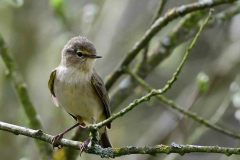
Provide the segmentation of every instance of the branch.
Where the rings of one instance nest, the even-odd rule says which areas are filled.
[[[210,19],[212,15],[213,9],[209,11],[209,15],[208,16],[201,26],[200,26],[199,30],[193,39],[186,51],[181,62],[176,71],[173,75],[171,79],[167,81],[167,82],[163,88],[162,91],[162,93],[164,93],[171,88],[174,83],[177,79],[184,65],[185,64],[188,57],[191,52],[191,51],[196,44],[197,41],[204,27],[206,26]]]
[[[162,13],[167,2],[167,0],[161,0],[161,1],[158,8],[154,18],[153,19],[153,23],[160,17]]]
[[[221,104],[217,109],[215,113],[211,116],[210,121],[213,124],[215,124],[221,119],[228,108],[230,106],[231,100],[229,93],[228,93]],[[202,135],[209,129],[209,127],[207,128],[203,126],[196,128],[190,136],[188,136],[186,141],[191,144],[192,144],[197,141],[200,137]]]
[[[236,134],[228,130],[222,128],[216,125],[212,124],[208,121],[192,112],[186,111],[180,107],[175,104],[172,100],[168,99],[160,94],[161,94],[167,91],[171,86],[177,78],[185,61],[191,50],[194,46],[196,44],[196,40],[197,40],[203,28],[207,23],[209,20],[211,13],[211,11],[208,17],[200,28],[198,32],[191,43],[186,52],[182,61],[173,76],[162,89],[162,93],[156,94],[157,98],[161,100],[161,102],[162,102],[168,105],[175,110],[179,111],[180,113],[184,114],[194,120],[206,126],[231,137],[240,139],[240,135],[238,134]],[[142,86],[146,89],[150,91],[149,96],[151,92],[155,90],[146,83],[146,82],[137,75],[127,69],[125,69],[126,73],[127,73],[132,76],[133,80],[134,79]]]
[[[54,136],[45,133],[41,130],[35,130],[28,128],[23,127],[11,124],[3,122],[0,121],[0,130],[2,130],[13,133],[16,135],[23,135],[25,136],[34,138],[51,144],[52,143],[51,141]],[[78,147],[81,143],[79,142],[70,140],[62,139],[60,143],[61,145],[75,148],[76,149],[80,148]]]
[[[199,22],[206,13],[202,11],[200,12],[196,12],[188,15],[181,19],[173,30],[160,41],[157,48],[152,51],[153,52],[149,54],[150,56],[146,58],[148,59],[144,59],[144,65],[142,65],[143,61],[136,65],[133,71],[142,78],[144,79],[150,74],[154,71],[154,69],[168,57],[170,56],[174,48],[178,45],[184,43],[196,33]],[[115,89],[111,99],[111,105],[113,109],[118,106],[128,97],[131,92],[138,84],[127,75],[121,82],[126,82],[123,88],[120,84],[116,89]],[[240,8],[239,4],[229,8],[215,15],[213,19],[208,23],[208,27],[210,28],[216,25],[220,25],[224,22],[231,20],[232,17],[240,12]]]
[[[165,145],[158,145],[151,147],[133,147],[133,146],[118,148],[102,148],[101,146],[97,145],[91,147],[85,152],[88,153],[98,155],[102,157],[110,158],[119,157],[124,155],[137,154],[148,154],[153,155],[163,153],[168,154],[173,153],[177,153],[183,155],[189,153],[197,153],[195,152],[202,153],[219,153],[224,154],[229,156],[233,154],[240,155],[240,148],[233,148],[214,146],[209,146],[187,145],[182,145],[173,143],[169,146]],[[40,140],[45,142],[50,143],[53,136],[45,133],[40,130],[35,130],[10,124],[3,122],[0,121],[0,130],[2,130],[13,133],[16,135],[22,135]],[[74,149],[79,149],[80,142],[70,140],[66,139],[62,139],[60,142],[61,145],[66,147],[70,147]]]
[[[149,44],[150,43],[146,44],[145,48],[143,48],[142,60],[137,64],[136,65],[138,70],[140,70],[144,71],[146,69],[147,65],[148,54],[149,48]],[[156,13],[154,17],[153,16],[153,20],[151,24],[151,25],[160,17],[167,2],[167,0],[161,0]],[[121,101],[122,98],[118,97],[120,98],[116,98],[117,100],[117,101]],[[115,101],[116,101],[115,98],[112,99]],[[130,93],[129,91],[128,93]]]
[[[176,110],[181,113],[192,119],[201,124],[206,126],[207,127],[219,132],[228,136],[235,138],[240,139],[240,134],[237,134],[231,131],[225,129],[217,125],[212,124],[211,122],[199,116],[195,113],[188,111],[185,110],[181,107],[174,103],[175,102],[171,100],[162,95],[157,95],[157,97],[160,101],[164,103],[168,106],[175,110]],[[143,87],[148,90],[152,90],[152,86],[151,88],[145,81],[135,74],[129,70],[128,71],[129,75],[130,75]]]
[[[189,13],[208,8],[223,4],[230,3],[237,1],[238,0],[214,0],[210,1],[203,1],[181,6],[173,9],[169,11],[162,17],[158,18],[152,26],[147,30],[142,38],[137,42],[135,44],[131,50],[129,51],[120,64],[115,71],[111,74],[109,76],[106,82],[106,87],[108,91],[111,87],[116,81],[124,72],[123,73],[123,68],[128,66],[137,55],[141,49],[143,49],[149,42],[155,34],[156,34],[165,26],[170,22],[175,19],[181,16],[183,16]]]
[[[9,55],[8,50],[5,43],[3,39],[0,34],[0,54],[8,70],[8,74],[7,75],[11,80],[15,89],[17,95],[24,110],[29,122],[29,126],[32,128],[38,129],[42,129],[42,125],[38,118],[37,119],[37,114],[32,102],[31,101],[29,97],[29,96],[25,82],[23,81],[21,76],[17,71],[15,63],[11,56]],[[49,145],[47,145],[38,141],[36,141],[38,147],[40,152],[44,159],[46,159],[51,155],[52,151]]]
[[[162,89],[157,89],[159,90],[153,89],[147,94],[138,99],[135,100],[126,107],[117,113],[113,114],[112,116],[105,120],[89,127],[92,129],[98,129],[110,123],[117,118],[124,115],[131,110],[137,106],[142,103],[150,100],[151,98],[152,97],[163,94],[168,91],[177,79],[186,61],[188,56],[189,56],[190,52],[193,48],[195,46],[196,42],[200,35],[204,27],[205,27],[209,20],[212,14],[213,10],[210,10],[209,14],[208,16],[204,22],[200,27],[199,30],[192,41],[184,54],[184,56],[181,62],[176,71],[173,75],[170,80],[167,81],[167,82]],[[126,69],[125,67],[125,71],[126,73]]]

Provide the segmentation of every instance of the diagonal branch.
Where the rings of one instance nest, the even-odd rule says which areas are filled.
[[[117,113],[113,114],[112,116],[105,120],[93,125],[89,127],[95,129],[97,128],[98,129],[110,123],[117,118],[124,115],[128,112],[133,109],[137,106],[142,103],[150,100],[151,98],[152,97],[163,94],[168,91],[177,79],[188,57],[196,43],[196,42],[200,35],[203,29],[209,21],[212,14],[213,10],[210,10],[208,17],[206,19],[200,27],[199,30],[193,39],[189,46],[185,52],[182,60],[180,64],[174,73],[170,80],[167,81],[167,82],[162,89],[157,89],[159,90],[153,89],[147,94],[138,99],[135,100],[126,107]],[[126,71],[126,67],[124,70]]]
[[[170,146],[166,145],[158,145],[150,147],[135,147],[131,146],[118,148],[103,148],[99,145],[95,145],[89,148],[86,152],[87,153],[98,155],[102,157],[111,158],[134,154],[145,154],[154,155],[164,153],[164,154],[177,153],[182,155],[190,153],[217,153],[224,154],[229,156],[233,154],[240,155],[240,148],[221,147],[217,146],[209,146],[187,145],[182,145],[174,143],[173,142]],[[10,132],[16,135],[22,135],[40,140],[45,142],[50,143],[53,136],[45,133],[40,130],[35,130],[15,125],[3,122],[0,121],[0,130],[4,130],[5,131]],[[80,142],[70,140],[66,139],[61,139],[60,144],[63,146],[70,147],[74,149],[79,149]]]
[[[219,132],[228,136],[235,138],[240,139],[240,134],[235,133],[231,131],[225,129],[217,125],[212,124],[211,122],[199,116],[195,113],[188,111],[185,110],[181,108],[181,107],[174,103],[174,101],[169,99],[166,97],[162,95],[157,95],[156,97],[162,102],[167,105],[171,108],[178,111],[179,112],[183,114],[201,124],[206,126],[207,127]],[[129,70],[128,69],[128,74],[132,76],[134,80],[135,80],[143,87],[147,90],[152,90],[152,87],[148,84],[142,79],[138,76]]]
[[[153,24],[154,22],[155,21],[160,17],[163,12],[165,6],[167,2],[167,0],[161,0],[157,11],[154,18],[153,19]]]
[[[193,37],[196,32],[199,25],[199,22],[205,14],[205,11],[198,11],[200,12],[195,12],[186,16],[182,18],[170,33],[163,38],[158,42],[158,46],[150,53],[147,54],[149,55],[146,59],[144,56],[142,61],[135,65],[133,71],[142,78],[144,79],[153,72],[156,67],[163,62],[166,58],[170,56],[174,48],[178,45],[186,42],[189,38]],[[120,82],[128,82],[123,85],[118,85],[114,90],[111,97],[111,105],[113,110],[119,106],[129,96],[131,92],[137,85],[135,81],[128,76],[127,76]],[[236,14],[240,13],[240,5],[238,4],[231,7],[215,15],[213,19],[208,23],[207,27],[210,28],[214,26],[223,24],[223,23],[231,20]]]
[[[219,5],[234,2],[238,0],[213,0],[211,1],[203,1],[181,6],[173,9],[169,11],[163,16],[157,19],[153,24],[145,33],[143,37],[137,42],[135,44],[133,47],[127,54],[114,72],[108,76],[108,78],[106,82],[106,88],[109,90],[111,87],[116,81],[124,72],[123,71],[124,67],[127,67],[138,54],[140,50],[144,48],[149,42],[155,34],[156,34],[165,26],[170,22],[177,18],[181,16],[183,16],[189,13],[204,9],[213,7]]]

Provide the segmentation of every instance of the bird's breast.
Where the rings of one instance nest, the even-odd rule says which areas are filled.
[[[104,120],[103,107],[100,100],[91,84],[90,79],[90,75],[85,75],[81,73],[76,73],[73,71],[57,71],[56,80],[54,84],[54,89],[56,97],[61,107],[62,107],[69,113],[75,116],[80,116],[83,120],[85,123],[89,124],[98,122]]]

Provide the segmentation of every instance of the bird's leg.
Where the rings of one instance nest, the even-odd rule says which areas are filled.
[[[83,152],[87,151],[87,150],[92,144],[92,139],[89,138],[87,139],[80,144],[79,146],[80,152],[80,157],[82,153]],[[92,119],[92,124],[95,124],[96,122],[92,117],[91,121]],[[91,132],[90,133],[91,135]]]
[[[91,142],[91,141],[92,140],[88,139],[86,140],[82,143],[79,145],[80,153],[80,157],[82,153],[82,152],[86,151],[88,149]]]
[[[85,127],[79,124],[81,123],[76,123],[76,124],[69,128],[63,132],[53,137],[51,141],[52,141],[52,143],[53,147],[57,147],[60,148],[63,146],[59,145],[59,143],[63,137],[64,135],[65,134],[75,128],[79,126],[83,128]]]

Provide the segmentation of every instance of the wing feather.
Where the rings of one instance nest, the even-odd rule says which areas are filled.
[[[91,81],[92,85],[101,101],[103,105],[104,109],[104,111],[106,118],[109,118],[111,115],[110,109],[109,105],[110,107],[110,102],[108,94],[103,81],[99,75],[94,71],[94,74],[92,74]],[[111,128],[111,124],[110,123],[106,125],[108,126],[106,127]]]
[[[50,75],[50,77],[48,83],[48,87],[52,95],[52,99],[55,105],[58,106],[59,106],[59,104],[54,92],[54,83],[56,76],[56,70],[53,70]]]

